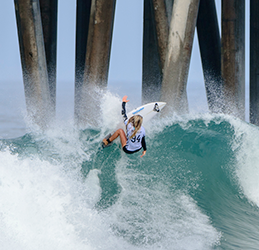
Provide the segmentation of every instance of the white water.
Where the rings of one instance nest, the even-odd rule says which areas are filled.
[[[234,125],[236,133],[236,144],[232,145],[237,148],[237,152],[236,156],[237,160],[237,167],[236,172],[242,193],[249,199],[249,201],[255,204],[259,207],[259,146],[259,131],[258,127],[250,124],[249,125],[244,122],[239,121],[235,121]]]
[[[121,250],[158,249],[188,249],[195,250],[209,249],[219,241],[220,235],[211,225],[208,217],[202,213],[192,198],[177,190],[173,193],[159,181],[155,181],[151,187],[146,185],[154,178],[138,171],[130,169],[132,163],[124,154],[115,165],[116,180],[122,189],[117,201],[106,210],[98,210],[94,207],[100,198],[101,190],[98,175],[101,170],[95,169],[91,170],[85,180],[80,173],[82,161],[90,160],[90,153],[84,152],[86,148],[79,142],[77,133],[65,133],[62,129],[48,132],[46,138],[38,135],[38,143],[42,142],[46,145],[51,142],[54,158],[49,153],[47,148],[45,153],[40,154],[35,150],[29,156],[13,154],[7,149],[0,152],[0,198],[1,202],[0,209],[0,242],[2,250],[35,249],[39,250],[94,249],[110,250],[115,249]]]
[[[194,200],[183,192],[176,191],[172,192],[160,182],[154,182],[152,188],[148,187],[144,184],[152,180],[152,176],[147,176],[140,172],[129,168],[132,164],[126,157],[122,157],[116,164],[116,180],[122,189],[117,202],[104,211],[97,210],[94,205],[100,200],[101,188],[98,176],[99,170],[95,169],[90,171],[86,180],[81,175],[80,171],[82,161],[89,160],[92,153],[87,151],[90,145],[82,145],[79,139],[77,131],[73,129],[72,122],[62,125],[62,121],[58,121],[56,127],[43,136],[39,136],[38,141],[51,142],[54,148],[54,153],[58,155],[58,160],[47,153],[43,156],[38,154],[36,148],[30,156],[14,155],[7,150],[0,153],[0,225],[0,239],[1,249],[120,249],[207,249],[211,248],[220,240],[220,233],[212,226],[209,218],[199,209]],[[257,144],[258,130],[244,123],[231,119],[230,123],[234,126],[238,138],[243,141],[240,156],[236,158],[239,165],[236,172],[242,191],[250,200],[258,205],[258,167],[254,163],[257,159]],[[120,118],[120,99],[107,93],[102,103],[107,113],[103,112],[103,125],[101,135],[108,129],[113,129],[116,125],[116,120]],[[156,127],[157,131],[162,131],[163,127]],[[167,121],[169,125],[176,121]]]

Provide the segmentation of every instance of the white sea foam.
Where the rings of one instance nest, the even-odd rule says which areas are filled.
[[[12,154],[8,149],[0,152],[0,237],[1,249],[5,250],[22,249],[54,250],[79,249],[125,250],[188,249],[211,249],[219,240],[220,234],[211,224],[209,219],[198,207],[193,199],[182,191],[171,192],[162,182],[155,182],[148,186],[153,177],[128,168],[131,164],[124,155],[116,165],[115,177],[118,184],[122,189],[118,196],[118,200],[107,209],[102,211],[97,210],[95,206],[99,200],[102,192],[98,177],[102,170],[96,169],[91,169],[85,179],[81,174],[82,161],[91,161],[95,151],[91,149],[91,143],[101,142],[102,134],[114,129],[121,118],[121,99],[106,92],[101,103],[103,126],[98,133],[97,138],[92,141],[80,137],[80,133],[68,124],[52,128],[43,134],[37,134],[36,142],[43,147],[39,155],[36,149],[33,154],[21,155]],[[156,119],[152,125],[158,123],[157,128],[162,130],[173,121]],[[146,130],[153,132],[152,126]],[[128,111],[132,107],[129,102]],[[82,133],[83,137],[88,135]]]
[[[127,169],[128,163],[123,156],[116,166],[116,178],[122,189],[118,201],[105,211],[99,211],[94,207],[100,198],[101,190],[98,176],[101,172],[96,169],[90,170],[85,180],[81,175],[79,169],[72,168],[70,171],[63,163],[52,163],[41,159],[36,155],[32,157],[21,157],[12,154],[7,150],[0,153],[1,164],[0,169],[0,221],[1,225],[0,234],[1,249],[6,250],[21,249],[56,249],[110,249],[126,250],[155,249],[210,249],[219,239],[220,235],[210,224],[208,217],[201,212],[190,197],[180,192],[172,193],[168,191],[166,186],[159,182],[150,187],[146,186],[152,176],[147,176],[135,171]]]
[[[233,144],[233,149],[236,153],[236,159],[237,163],[236,170],[236,174],[242,191],[249,200],[259,206],[259,145],[259,129],[258,127],[239,120],[234,118],[231,122],[233,124],[235,131],[235,140]]]
[[[131,169],[126,166],[131,164],[124,157],[119,161],[116,169],[117,177],[119,183],[122,189],[119,199],[107,212],[107,219],[113,226],[115,232],[129,242],[135,242],[136,246],[141,246],[145,249],[193,249],[209,249],[219,242],[221,235],[210,223],[209,218],[201,212],[193,199],[182,191],[176,190],[170,190],[167,185],[162,183],[161,180],[157,180],[154,176],[145,174],[140,171]],[[133,249],[143,249],[141,247]]]

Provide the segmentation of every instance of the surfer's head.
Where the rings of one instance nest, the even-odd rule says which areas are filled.
[[[132,135],[131,134],[131,138],[133,138],[141,127],[143,122],[143,117],[140,115],[135,115],[133,116],[129,119],[128,123],[132,123],[133,127],[134,127],[134,131]]]

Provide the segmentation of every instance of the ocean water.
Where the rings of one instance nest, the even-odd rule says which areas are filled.
[[[148,151],[144,158],[140,158],[140,152],[133,155],[127,155],[122,152],[119,141],[104,149],[100,148],[100,142],[107,133],[114,130],[120,118],[120,97],[107,93],[102,101],[99,127],[89,126],[82,130],[75,128],[71,118],[66,123],[60,117],[49,130],[43,132],[32,126],[28,127],[24,117],[24,124],[19,131],[22,135],[0,139],[0,244],[2,250],[25,249],[49,250],[84,249],[148,250],[167,249],[173,250],[244,249],[259,249],[259,128],[233,117],[219,114],[215,115],[207,112],[169,117],[160,117],[145,125]],[[11,121],[12,126],[16,127],[15,121]],[[5,133],[10,135],[12,128]]]

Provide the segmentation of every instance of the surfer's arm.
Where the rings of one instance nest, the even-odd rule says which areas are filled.
[[[124,96],[122,99],[122,113],[121,111],[123,118],[124,122],[128,119],[126,113],[126,107],[125,109],[126,105],[126,103],[130,100],[127,100],[127,96]]]
[[[126,110],[125,105],[126,107],[126,102],[122,102],[122,109],[121,113],[123,117],[123,120],[126,121],[128,119],[126,114]]]
[[[143,136],[142,139],[141,143],[144,151],[143,152],[141,156],[142,158],[146,153],[146,147],[145,136]]]
[[[147,147],[146,149],[145,135],[144,137],[143,135],[141,143],[144,151],[146,151]]]

